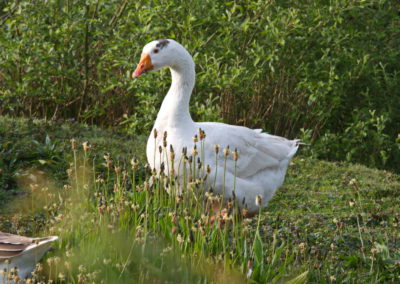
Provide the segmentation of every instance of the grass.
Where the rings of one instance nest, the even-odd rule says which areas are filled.
[[[392,173],[371,169],[358,165],[332,163],[299,156],[292,163],[284,185],[260,214],[251,219],[243,219],[233,214],[211,224],[206,224],[209,217],[204,204],[218,197],[209,195],[205,202],[199,190],[189,190],[195,187],[202,187],[201,181],[187,185],[188,190],[181,195],[165,193],[164,186],[173,187],[169,176],[158,180],[146,167],[143,152],[145,139],[120,133],[63,122],[50,124],[40,121],[13,120],[1,117],[2,130],[7,140],[21,143],[2,144],[2,168],[10,178],[1,180],[2,192],[9,192],[11,186],[19,185],[18,198],[8,199],[0,220],[0,230],[31,235],[58,234],[60,238],[56,248],[36,271],[34,279],[39,280],[53,279],[57,283],[103,282],[108,283],[154,282],[203,283],[289,282],[294,283],[343,283],[399,282],[400,277],[399,222],[400,203],[398,199],[400,188],[400,177]],[[22,158],[24,152],[27,158],[12,162],[9,158],[13,152]],[[76,149],[71,149],[71,138],[76,139]],[[82,144],[89,140],[90,149],[84,150]],[[133,153],[138,159],[132,161]]]

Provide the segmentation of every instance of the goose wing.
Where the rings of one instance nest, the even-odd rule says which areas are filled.
[[[263,170],[270,169],[277,169],[288,166],[287,164],[297,151],[299,140],[289,140],[285,138],[264,133],[259,129],[253,130],[246,127],[229,125],[221,123],[199,123],[199,125],[206,133],[206,143],[207,147],[213,149],[213,145],[217,144],[221,147],[225,147],[229,146],[231,150],[237,149],[239,156],[237,163],[237,176],[244,178],[252,176]],[[228,162],[227,171],[234,172],[233,160],[229,157]]]
[[[8,233],[0,232],[0,258],[9,258],[20,254],[28,248],[33,245],[42,243],[43,241],[50,240],[50,238],[33,238],[22,236],[10,234]]]

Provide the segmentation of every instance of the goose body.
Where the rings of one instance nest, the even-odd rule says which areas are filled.
[[[13,268],[17,268],[18,272],[18,276],[20,280],[30,276],[30,274],[35,268],[36,264],[51,247],[51,243],[59,238],[55,236],[43,238],[32,238],[16,235],[0,232],[0,272],[6,271],[7,275],[0,274],[0,284],[15,283],[7,280],[7,277]]]
[[[256,197],[260,196],[262,200],[261,206],[265,206],[275,192],[282,184],[290,161],[298,149],[298,140],[289,140],[285,138],[264,133],[260,130],[214,122],[193,122],[189,112],[189,103],[195,80],[195,65],[192,58],[185,48],[172,39],[151,41],[143,48],[142,57],[132,77],[138,77],[147,71],[158,70],[164,67],[169,67],[172,78],[172,84],[163,101],[151,134],[148,140],[146,153],[149,165],[159,172],[163,161],[165,174],[172,165],[168,165],[167,156],[168,158],[171,144],[175,153],[174,169],[177,174],[182,175],[182,148],[187,147],[187,156],[191,155],[196,146],[202,165],[209,165],[211,170],[206,179],[208,188],[212,188],[216,193],[223,194],[225,199],[235,196],[242,207],[247,207],[250,213],[258,212],[258,206],[255,202]],[[232,155],[225,156],[223,149],[229,149],[231,153],[236,149],[239,157],[236,163]],[[206,137],[202,142],[192,139],[200,130],[204,131]],[[166,133],[168,147],[163,147],[164,133]],[[220,150],[216,154],[215,145],[219,145]],[[159,154],[160,145],[165,153]],[[155,129],[159,135],[154,135]]]

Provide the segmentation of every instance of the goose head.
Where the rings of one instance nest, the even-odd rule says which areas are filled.
[[[177,42],[171,39],[160,39],[148,43],[143,48],[140,60],[135,71],[133,72],[132,77],[136,78],[142,75],[147,72],[152,71],[156,71],[166,67],[173,69],[179,70],[181,66],[184,66],[193,62],[192,58],[185,48]]]

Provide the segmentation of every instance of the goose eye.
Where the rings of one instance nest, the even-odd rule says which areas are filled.
[[[159,51],[158,49],[154,49],[153,51],[156,55]]]

